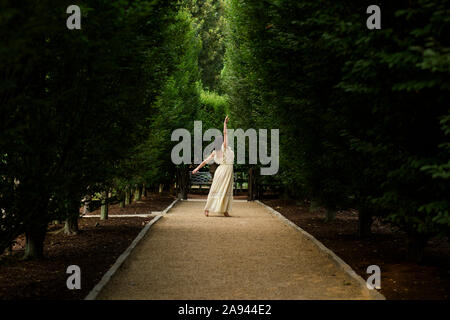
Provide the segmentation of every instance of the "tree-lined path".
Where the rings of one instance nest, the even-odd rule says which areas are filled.
[[[323,241],[364,277],[369,265],[381,267],[383,294],[390,299],[450,299],[450,291],[450,47],[450,0],[379,1],[381,29],[367,29],[372,17],[368,3],[358,0],[320,2],[309,0],[120,0],[82,0],[74,4],[79,14],[69,12],[69,2],[57,0],[0,1],[0,297],[22,298],[85,297],[84,292],[72,293],[65,283],[67,266],[79,265],[83,275],[83,289],[87,291],[128,243],[147,217],[113,217],[115,212],[147,214],[140,205],[142,197],[150,206],[200,191],[189,177],[211,145],[219,142],[225,116],[229,116],[230,144],[235,149],[236,194],[249,194],[249,200],[266,199]],[[296,230],[287,227],[256,203],[236,203],[233,219],[203,217],[201,202],[180,203],[152,227],[147,237],[104,293],[104,297],[135,298],[183,297],[188,298],[360,298],[366,296]],[[99,207],[100,218],[81,218]],[[215,166],[203,167],[204,174],[213,173]],[[278,170],[267,175],[261,169],[270,167]],[[68,27],[78,18],[80,30]]]
[[[184,201],[178,203],[152,227],[110,281],[99,294],[98,299],[371,299],[370,293],[339,267],[313,243],[295,229],[287,225],[258,203],[250,202],[234,202],[232,216],[228,218],[212,214],[208,219],[202,213],[204,201]]]

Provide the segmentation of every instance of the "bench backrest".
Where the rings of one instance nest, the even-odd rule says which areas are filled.
[[[194,174],[190,173],[190,181],[192,185],[204,185],[211,184],[212,180],[212,177],[210,173],[208,172],[197,172],[197,173],[193,175]]]
[[[190,171],[189,176],[190,174],[190,184],[193,185],[208,185],[212,183],[212,176],[210,172],[198,172],[195,174],[193,175]],[[236,183],[238,179],[237,178],[237,174],[238,173],[234,172],[234,183]]]

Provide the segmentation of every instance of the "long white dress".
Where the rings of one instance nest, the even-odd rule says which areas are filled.
[[[233,173],[234,153],[229,146],[224,149],[222,144],[222,156],[219,155],[213,150],[214,160],[219,165],[215,171],[213,180],[210,189],[204,211],[207,210],[210,212],[224,213],[225,212],[231,212],[232,207],[234,174]]]

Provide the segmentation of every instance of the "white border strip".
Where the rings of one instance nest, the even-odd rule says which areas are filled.
[[[181,201],[190,202],[206,202],[207,200],[207,198],[202,199],[196,198],[189,199],[189,198],[186,200],[180,199]],[[236,202],[249,202],[248,200],[238,199],[234,199],[231,201]]]
[[[161,213],[161,211],[156,211],[149,214],[116,214],[112,215],[110,214],[109,213],[108,218],[113,217],[150,217],[158,215],[162,214]],[[82,218],[97,218],[101,217],[101,215],[83,215]]]
[[[127,249],[118,257],[116,261],[111,267],[103,276],[102,278],[97,284],[89,293],[84,300],[95,300],[98,295],[103,288],[109,281],[130,254],[131,252],[145,235],[153,224],[156,222],[172,208],[179,199],[176,199],[163,211],[152,219],[140,232],[133,241]]]
[[[312,241],[319,249],[321,251],[331,258],[333,261],[351,277],[353,278],[361,285],[364,292],[367,292],[370,297],[377,300],[387,300],[382,294],[375,290],[369,290],[366,285],[366,281],[360,276],[346,263],[340,258],[332,251],[326,247],[319,241],[313,236],[304,230],[288,219],[283,215],[274,209],[258,200],[254,201],[267,209],[271,213],[281,220],[286,224],[301,232],[307,239]]]

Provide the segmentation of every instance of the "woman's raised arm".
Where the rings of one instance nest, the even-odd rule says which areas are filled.
[[[228,143],[227,131],[227,127],[228,119],[229,121],[228,115],[227,115],[224,121],[224,132],[223,130],[224,138],[224,143],[223,141],[224,150],[226,148]]]
[[[195,174],[204,166],[214,157],[214,152],[212,152],[207,158],[192,171],[192,174]]]

